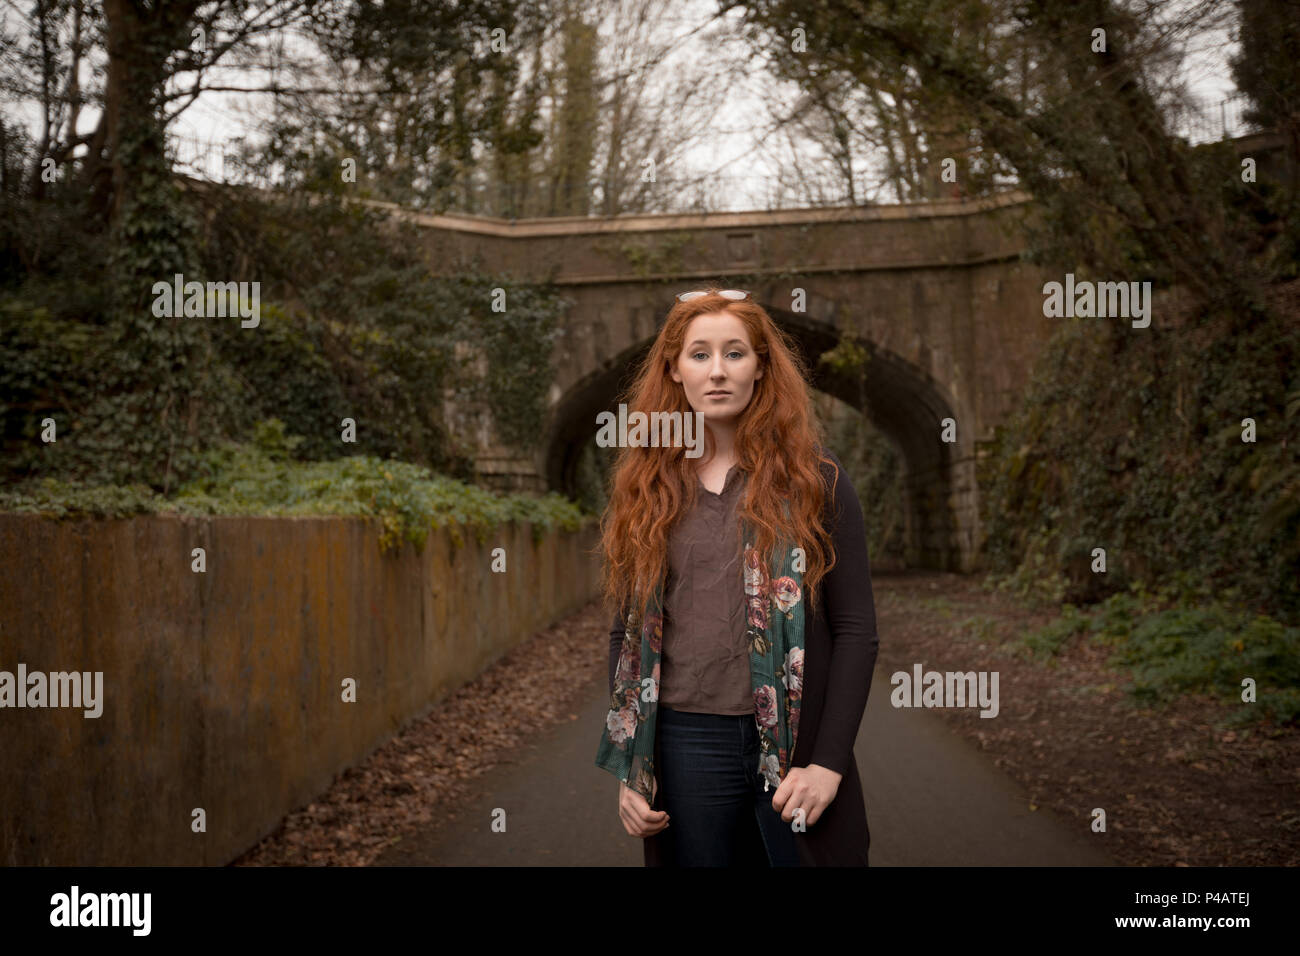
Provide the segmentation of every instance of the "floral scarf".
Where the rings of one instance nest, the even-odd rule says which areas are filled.
[[[746,637],[749,647],[755,722],[760,734],[758,771],[765,777],[764,790],[778,786],[788,772],[797,734],[802,695],[804,648],[804,614],[801,591],[803,560],[797,549],[779,548],[774,552],[771,574],[752,545],[746,542],[743,563],[744,585],[748,604]],[[653,804],[654,754],[662,636],[662,581],[640,614],[632,613],[627,620],[610,706],[595,763],[623,781]],[[744,541],[753,540],[746,528]]]

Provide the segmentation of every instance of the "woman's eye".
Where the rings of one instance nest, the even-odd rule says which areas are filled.
[[[697,352],[693,353],[692,357],[696,359],[703,357],[707,358],[707,353],[703,352]]]
[[[727,353],[731,356],[735,356],[737,358],[743,358],[743,353],[736,350],[731,351],[733,352]]]

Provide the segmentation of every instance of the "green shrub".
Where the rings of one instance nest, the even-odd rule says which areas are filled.
[[[514,521],[530,522],[535,541],[552,529],[578,530],[589,517],[563,496],[500,495],[432,472],[420,465],[366,455],[322,461],[296,461],[291,456],[302,438],[285,434],[283,424],[272,419],[256,426],[254,443],[224,443],[202,455],[196,475],[167,499],[142,486],[98,486],[48,479],[33,480],[0,491],[0,509],[41,513],[57,517],[84,515],[120,517],[141,513],[173,512],[200,515],[340,515],[375,517],[381,524],[380,544],[386,551],[408,541],[421,548],[431,528],[447,528],[454,543],[462,544],[467,530],[481,543],[501,524]]]
[[[1025,635],[1022,639],[1023,646],[1031,655],[1040,658],[1059,655],[1074,636],[1084,633],[1088,628],[1091,619],[1086,615],[1081,615],[1073,605],[1065,604],[1061,617],[1040,628]]]
[[[1250,723],[1270,719],[1281,725],[1300,719],[1300,629],[1232,603],[1233,594],[1224,594],[1224,599],[1197,604],[1169,602],[1173,588],[1152,594],[1135,585],[1128,593],[1115,594],[1089,613],[1066,604],[1062,617],[1022,638],[1022,644],[1030,654],[1041,657],[1058,655],[1074,637],[1087,633],[1092,644],[1111,648],[1110,664],[1126,669],[1132,675],[1131,695],[1138,703],[1159,704],[1187,694],[1208,694],[1232,709],[1225,720],[1229,723]],[[1242,681],[1249,676],[1256,682],[1257,701],[1249,704],[1241,701]]]
[[[1136,623],[1127,637],[1117,643],[1112,662],[1130,668],[1134,679],[1132,694],[1142,702],[1166,701],[1187,692],[1210,694],[1227,705],[1240,704],[1243,718],[1253,710],[1258,718],[1268,716],[1283,724],[1300,717],[1300,699],[1295,694],[1300,685],[1300,627],[1289,627],[1262,614],[1252,615],[1217,604],[1200,607],[1179,607],[1157,612]],[[1256,681],[1257,703],[1241,703],[1242,679],[1249,677]]]

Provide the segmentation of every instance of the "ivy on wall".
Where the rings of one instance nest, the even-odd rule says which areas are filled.
[[[1066,320],[1041,359],[1019,411],[1000,428],[980,471],[982,513],[990,562],[1005,586],[1056,601],[1094,601],[1140,584],[1166,586],[1192,596],[1207,586],[1218,598],[1268,612],[1287,622],[1300,621],[1300,353],[1299,288],[1295,282],[1274,289],[1276,317],[1259,321],[1244,335],[1228,315],[1207,315],[1181,326],[1171,322],[1139,331],[1097,319]],[[1106,549],[1106,574],[1092,571],[1094,548]],[[1247,417],[1254,422],[1256,442],[1242,441]]]
[[[302,459],[325,459],[360,454],[395,457],[463,478],[472,474],[469,443],[453,434],[444,409],[448,396],[480,402],[492,412],[501,440],[526,450],[541,432],[553,345],[565,301],[551,289],[473,271],[449,279],[430,277],[415,226],[393,223],[387,214],[327,195],[255,197],[232,191],[181,191],[161,172],[141,187],[103,255],[67,236],[70,251],[49,271],[18,276],[0,292],[0,482],[43,476],[119,485],[138,482],[165,494],[195,474],[204,452],[223,441],[248,439],[258,421],[279,418],[301,441],[294,452]],[[153,314],[151,288],[179,273],[186,281],[260,283],[260,316],[255,327],[243,327],[239,316],[159,318]],[[487,360],[479,366],[455,361],[458,343],[474,348]],[[355,442],[342,440],[342,421],[355,421]],[[48,419],[56,424],[55,442],[42,441]]]

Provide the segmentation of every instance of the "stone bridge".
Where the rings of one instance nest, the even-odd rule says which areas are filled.
[[[1033,209],[1024,193],[1009,193],[988,200],[780,211],[511,221],[456,215],[413,215],[427,231],[430,268],[445,273],[467,265],[558,285],[572,302],[557,345],[546,432],[537,453],[525,454],[500,446],[487,426],[478,437],[478,471],[497,486],[573,491],[579,455],[595,438],[597,412],[614,407],[672,304],[675,293],[713,280],[749,290],[801,348],[815,387],[853,405],[896,444],[905,463],[907,560],[910,565],[968,571],[976,565],[980,534],[975,464],[981,445],[1013,407],[1035,360],[1058,321],[1043,317],[1043,282],[1056,277],[1023,262],[1023,217]],[[817,359],[848,336],[864,345],[870,357],[861,372],[834,371]],[[946,419],[951,419],[952,442],[943,440]]]
[[[1007,193],[989,199],[902,205],[688,215],[679,214],[513,221],[457,215],[411,215],[426,229],[430,269],[444,274],[469,264],[525,279],[552,281],[572,300],[557,348],[546,429],[538,452],[522,454],[495,441],[489,424],[479,430],[477,466],[484,479],[501,487],[573,490],[580,453],[594,441],[597,412],[614,409],[636,361],[644,355],[678,292],[712,280],[749,290],[803,350],[815,387],[853,405],[896,444],[905,462],[907,560],[910,565],[956,570],[976,567],[980,536],[975,464],[981,445],[1013,407],[1034,362],[1057,321],[1043,317],[1043,282],[1055,277],[1023,262],[1023,217],[1033,209],[1024,193]],[[835,372],[818,358],[846,337],[854,337],[870,355],[862,369]],[[951,419],[952,442],[944,441],[944,422]]]

